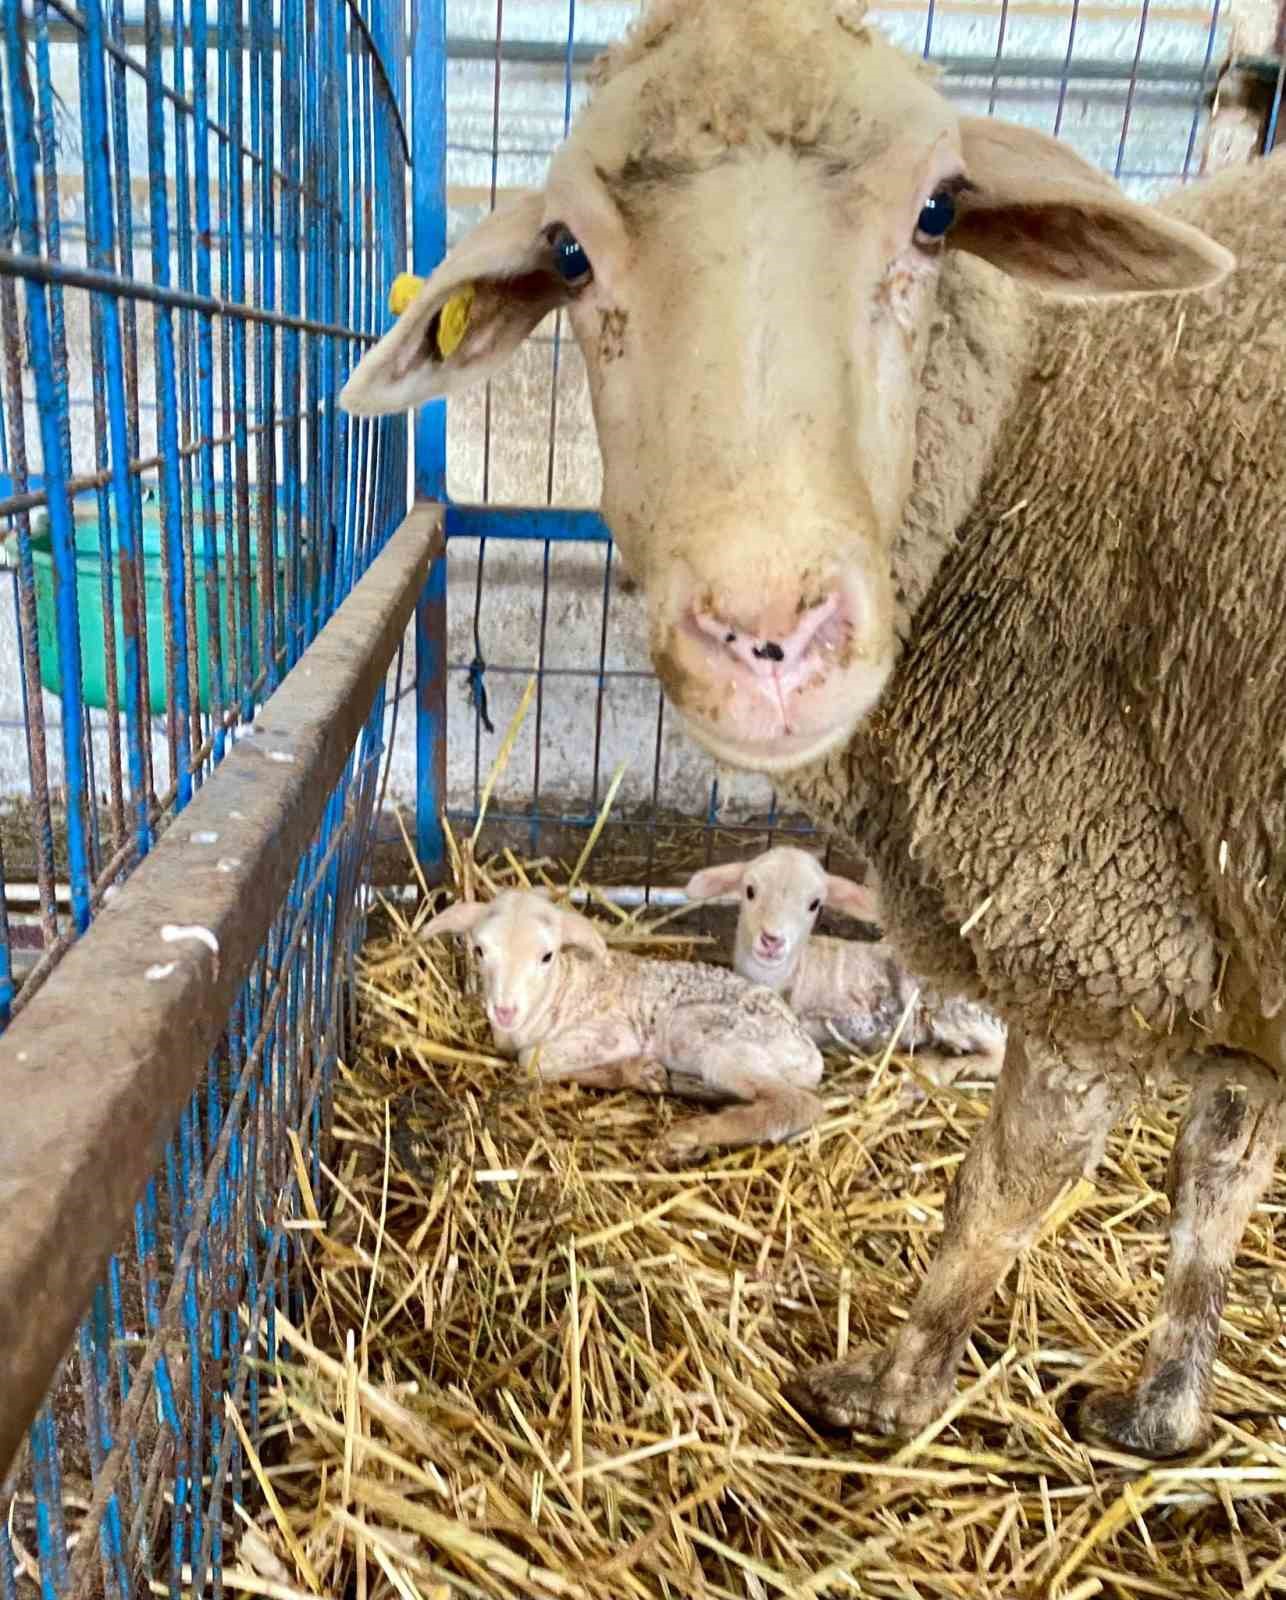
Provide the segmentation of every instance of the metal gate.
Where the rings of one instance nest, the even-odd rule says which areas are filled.
[[[294,1313],[303,1233],[293,1226],[323,1181],[330,1081],[346,1025],[344,974],[361,934],[369,835],[397,701],[385,688],[434,544],[433,518],[407,518],[406,421],[354,424],[333,403],[350,367],[386,320],[387,288],[406,256],[406,23],[400,0],[144,0],[4,0],[0,122],[0,513],[14,604],[0,623],[0,673],[17,709],[4,726],[5,772],[18,771],[0,849],[7,880],[0,940],[0,1471],[0,1596],[219,1588],[224,1543],[241,1501],[256,1494],[258,1363],[275,1355],[278,1315]]]

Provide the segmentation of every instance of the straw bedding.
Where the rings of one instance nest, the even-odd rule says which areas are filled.
[[[360,1047],[339,1074],[330,1214],[317,1216],[306,1325],[278,1324],[288,1353],[263,1387],[264,1472],[274,1502],[242,1542],[230,1586],[275,1595],[660,1597],[881,1596],[1245,1596],[1286,1591],[1281,1521],[1286,1498],[1286,1385],[1276,1224],[1286,1198],[1280,1181],[1254,1219],[1236,1269],[1216,1399],[1224,1422],[1201,1457],[1158,1468],[1080,1446],[1063,1423],[1082,1382],[1125,1380],[1145,1339],[1163,1266],[1163,1173],[1177,1106],[1151,1103],[1115,1136],[1097,1183],[1067,1194],[975,1335],[952,1412],[910,1445],[817,1438],[784,1406],[778,1386],[795,1369],[894,1328],[932,1251],[947,1184],[985,1110],[985,1090],[936,1092],[910,1111],[897,1103],[906,1065],[831,1056],[824,1085],[830,1115],[801,1146],[727,1153],[680,1172],[649,1168],[646,1155],[661,1120],[693,1113],[669,1102],[540,1086],[495,1056],[459,950],[417,940],[414,922],[390,913],[360,966]],[[660,930],[602,907],[620,942],[654,954],[705,953],[671,922]],[[528,875],[512,857],[482,873],[461,862],[477,893]]]
[[[267,1508],[241,1532],[227,1588],[282,1600],[313,1594],[356,1600],[645,1600],[749,1600],[815,1596],[1209,1600],[1286,1592],[1286,1336],[1278,1220],[1286,1211],[1286,1178],[1280,1176],[1251,1222],[1234,1273],[1214,1397],[1221,1423],[1202,1454],[1161,1467],[1079,1444],[1067,1425],[1084,1386],[1127,1382],[1149,1334],[1165,1259],[1164,1173],[1182,1099],[1155,1097],[1115,1133],[1097,1178],[1064,1194],[974,1334],[951,1409],[910,1443],[818,1437],[781,1399],[783,1378],[895,1329],[931,1256],[947,1187],[987,1106],[985,1087],[932,1088],[910,1109],[900,1096],[910,1063],[828,1054],[824,1119],[798,1146],[719,1153],[682,1172],[651,1164],[658,1127],[693,1111],[672,1102],[541,1085],[497,1056],[460,946],[417,937],[431,907],[428,892],[411,920],[389,907],[359,966],[357,1048],[339,1071],[326,1195],[313,1195],[297,1151],[311,1251],[304,1326],[276,1320],[284,1352],[261,1386],[262,1457],[246,1447]],[[584,883],[617,783],[577,863],[519,862],[510,851],[479,867],[470,841],[451,845],[456,892],[474,899],[522,883]],[[724,957],[675,916],[633,917],[594,898],[611,942],[649,956]],[[525,711],[525,700],[501,748],[499,773]]]

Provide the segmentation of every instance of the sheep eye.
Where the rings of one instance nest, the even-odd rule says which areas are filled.
[[[479,944],[475,944],[474,949],[474,954],[477,959],[481,960],[484,956],[484,952],[482,946]]]
[[[592,278],[592,269],[585,249],[570,231],[563,224],[556,224],[548,230],[547,237],[553,253],[553,265],[556,272],[569,287],[580,288]]]
[[[819,899],[814,899],[809,906],[810,913],[815,913],[819,911],[821,903]]]
[[[756,891],[754,885],[747,885],[746,890],[746,899],[749,901],[753,901],[756,897]]]
[[[542,964],[548,964],[552,962],[554,953],[552,950],[545,953],[542,959]]]
[[[956,205],[954,195],[945,189],[936,192],[924,205],[917,219],[916,232],[930,240],[938,240],[946,234],[956,220]]]

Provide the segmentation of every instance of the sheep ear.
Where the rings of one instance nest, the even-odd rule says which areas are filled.
[[[826,903],[829,908],[840,911],[857,920],[879,925],[882,916],[878,892],[872,888],[834,874],[826,874]]]
[[[420,930],[419,939],[424,940],[439,934],[451,934],[472,930],[482,919],[489,908],[484,902],[457,902],[433,918]]]
[[[605,939],[590,920],[577,912],[563,908],[558,908],[558,924],[563,946],[572,946],[582,949],[598,960],[606,960],[609,952]]]
[[[545,205],[543,192],[527,193],[493,212],[450,251],[391,329],[363,356],[339,394],[340,408],[356,416],[378,416],[402,411],[486,381],[499,370],[546,315],[568,299],[567,287],[554,271],[552,251],[541,229]]]
[[[1113,180],[1081,159],[1069,146],[1047,135],[993,119],[965,117],[959,123],[968,186],[956,197],[956,220],[946,237],[950,246],[979,256],[1013,277],[1051,294],[1072,297],[1173,293],[1212,287],[1235,267],[1235,257],[1205,234],[1155,209],[1129,200]]]
[[[729,863],[703,869],[691,877],[685,890],[688,900],[705,900],[731,893],[741,886],[746,868],[744,863]]]

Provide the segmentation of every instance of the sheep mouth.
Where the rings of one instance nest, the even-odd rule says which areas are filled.
[[[775,969],[786,964],[788,952],[784,951],[770,955],[757,948],[752,953],[757,964],[764,967]]]

